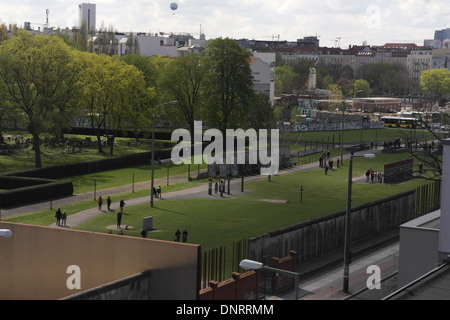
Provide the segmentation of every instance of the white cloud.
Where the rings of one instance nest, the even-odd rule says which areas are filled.
[[[284,0],[234,0],[222,1],[200,0],[132,0],[125,1],[113,0],[91,0],[97,7],[97,28],[103,23],[105,27],[113,26],[116,30],[126,32],[186,32],[198,34],[201,25],[207,38],[224,37],[257,39],[280,35],[281,40],[295,40],[305,36],[320,35],[321,45],[332,46],[336,38],[340,37],[342,48],[352,44],[361,44],[365,39],[370,44],[381,44],[395,40],[412,40],[419,43],[426,38],[432,38],[436,29],[447,28],[446,21],[450,12],[450,8],[445,0],[366,0],[362,1],[350,0]],[[45,24],[45,10],[50,9],[49,25],[63,28],[75,23],[78,15],[76,11],[79,3],[87,1],[69,2],[62,0],[50,0],[36,1],[26,0],[16,3],[5,0],[0,0],[0,21],[6,24],[15,23],[22,26],[25,21]],[[169,8],[171,2],[178,2],[179,10],[173,11]]]

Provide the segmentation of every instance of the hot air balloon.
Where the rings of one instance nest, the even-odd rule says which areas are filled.
[[[176,10],[178,9],[178,4],[176,3],[171,3],[170,6],[171,10],[175,11]],[[175,14],[174,12],[173,14]]]

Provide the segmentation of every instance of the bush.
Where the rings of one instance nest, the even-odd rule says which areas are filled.
[[[24,204],[43,201],[69,196],[73,194],[73,184],[69,181],[57,181],[46,179],[42,179],[18,177],[10,177],[0,176],[0,187],[8,190],[6,191],[0,192],[0,208],[24,205]]]

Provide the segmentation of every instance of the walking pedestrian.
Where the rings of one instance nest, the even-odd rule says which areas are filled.
[[[337,162],[337,168],[340,168],[340,160],[338,157]]]
[[[107,198],[107,210],[110,211],[110,208],[112,201],[109,195]]]
[[[61,213],[62,215],[60,208],[58,208],[55,215],[56,219],[56,225],[59,226],[60,226]]]
[[[325,165],[325,174],[326,176],[329,169],[328,165]]]
[[[180,242],[180,237],[181,233],[179,229],[177,229],[176,233],[175,231],[175,236],[174,241],[176,242]]]
[[[120,213],[123,214],[123,209],[125,205],[124,199],[121,199],[119,206],[120,204]]]
[[[66,226],[67,215],[66,210],[64,210],[61,215],[61,219],[63,227],[64,226]]]
[[[187,237],[188,233],[186,229],[185,228],[182,234],[182,238],[184,244],[185,243],[187,242]]]
[[[323,158],[321,155],[319,158],[319,167],[322,168],[323,166]]]
[[[101,196],[99,196],[98,201],[98,210],[101,210],[102,208],[103,200]]]
[[[117,215],[117,228],[120,228],[121,224],[122,214],[122,209]]]
[[[370,171],[369,168],[366,172],[366,182],[369,182]]]
[[[159,186],[157,190],[157,194],[158,198],[162,199],[161,198],[161,186]]]

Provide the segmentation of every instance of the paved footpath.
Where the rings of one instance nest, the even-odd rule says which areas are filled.
[[[208,195],[208,183],[191,188],[167,193],[163,190],[162,199],[154,198],[155,201],[182,199],[202,199],[221,198],[220,194],[216,194]],[[32,213],[50,208],[50,201],[36,203],[24,206],[6,209],[1,209],[1,217],[5,218],[12,215]],[[103,210],[98,210],[97,206],[69,216],[67,220],[67,227],[73,228],[93,218],[106,211],[106,203]],[[61,208],[63,211],[65,206],[76,203],[90,201],[94,201],[94,196],[93,192],[89,192],[59,199],[56,199],[51,202],[52,209]],[[223,193],[223,199],[228,199],[248,193],[245,189],[245,182],[268,179],[268,176],[255,176],[245,177],[243,194],[240,189],[241,179],[232,179],[230,185],[230,195]],[[132,191],[132,185],[118,187],[109,189],[99,190],[96,192],[98,196],[102,196],[105,200],[108,195],[114,200],[111,209],[117,208],[119,200],[116,196]],[[303,165],[296,166],[280,170],[275,177],[281,175],[293,173],[301,171],[319,169],[318,165],[318,161],[312,163]],[[126,200],[126,206],[131,206],[146,203],[150,203],[150,194],[149,196]],[[134,184],[134,191],[144,189],[150,190],[150,181]],[[170,177],[171,184],[185,182],[187,182],[187,177],[184,175]],[[155,186],[163,185],[167,182],[166,178],[161,178],[154,181]],[[350,155],[346,153],[344,160],[348,159]],[[381,150],[371,150],[376,152]],[[55,226],[54,222],[51,226]],[[362,152],[367,154],[367,151]]]

